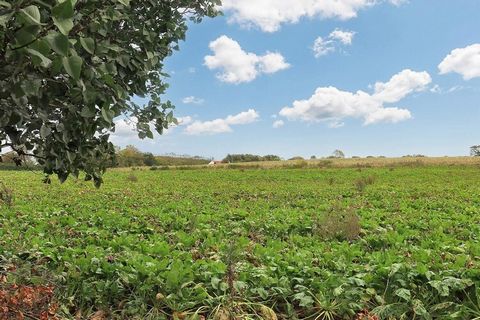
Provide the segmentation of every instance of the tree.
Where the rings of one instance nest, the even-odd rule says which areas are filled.
[[[471,156],[480,157],[480,145],[475,145],[470,148],[470,154]]]
[[[134,146],[132,145],[128,145],[123,149],[117,152],[117,156],[116,157],[118,166],[121,167],[144,166],[144,154]]]
[[[87,180],[93,179],[96,186],[100,185],[108,162],[115,154],[109,135],[115,130],[114,118],[124,116],[134,120],[140,138],[153,138],[152,127],[161,134],[171,123],[175,123],[171,102],[160,99],[167,86],[162,68],[164,59],[178,48],[178,42],[185,38],[188,19],[199,23],[204,16],[215,17],[220,0],[44,0],[40,1],[10,0],[0,2],[0,152],[8,146],[20,156],[28,155],[36,158],[46,175],[56,174],[63,183],[71,173],[78,177],[79,171],[85,171]],[[137,105],[133,100],[133,96],[148,97],[150,102],[144,106]]]
[[[144,165],[149,166],[153,166],[157,165],[157,162],[155,156],[151,153],[144,153],[143,155],[143,159]]]
[[[345,155],[343,151],[336,149],[338,150],[336,150],[332,153],[332,157],[335,158],[343,158],[341,159],[345,158]]]

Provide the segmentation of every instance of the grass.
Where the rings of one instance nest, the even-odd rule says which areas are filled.
[[[13,193],[15,200],[11,207],[0,205],[0,293],[9,292],[14,284],[21,288],[54,288],[54,301],[59,317],[70,319],[101,314],[110,319],[360,319],[370,314],[372,319],[473,319],[480,315],[477,297],[480,280],[480,197],[480,170],[474,161],[466,159],[452,163],[448,159],[434,163],[424,158],[421,165],[408,160],[366,159],[358,168],[359,159],[338,160],[317,166],[308,160],[297,167],[266,170],[261,166],[246,171],[244,166],[229,169],[167,170],[135,170],[136,181],[131,183],[132,170],[112,170],[105,176],[105,185],[97,190],[88,182],[69,180],[62,186],[54,179],[50,185],[41,184],[41,176],[31,172],[0,171],[0,178]],[[364,181],[365,187],[359,190],[356,181]]]

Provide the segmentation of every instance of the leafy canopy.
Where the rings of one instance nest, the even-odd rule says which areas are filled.
[[[102,182],[102,175],[115,152],[109,136],[115,130],[114,117],[125,116],[135,120],[139,138],[153,138],[152,126],[159,134],[175,121],[172,111],[173,107],[169,101],[162,101],[161,96],[167,88],[163,71],[163,60],[178,48],[178,42],[185,38],[188,20],[199,23],[204,16],[212,17],[218,14],[216,9],[221,0],[16,0],[0,1],[0,149],[11,148],[19,154],[34,156],[43,168],[46,175],[56,174],[62,182],[71,174],[77,176],[82,171],[99,186]],[[132,101],[133,96],[148,97],[148,105],[140,106]]]

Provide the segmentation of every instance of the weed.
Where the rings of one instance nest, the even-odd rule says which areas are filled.
[[[339,205],[335,205],[329,210],[314,220],[314,227],[315,233],[323,239],[328,240],[336,239],[341,241],[346,240],[351,241],[359,238],[361,230],[360,221],[359,217],[352,208],[343,209]]]
[[[8,207],[12,207],[14,199],[12,190],[6,187],[6,185],[2,182],[0,182],[0,204],[2,203]]]
[[[355,183],[354,183],[357,190],[358,191],[362,193],[364,192],[367,186],[372,185],[374,184],[376,179],[375,178],[374,176],[366,176],[368,177],[363,177],[356,180]]]
[[[138,177],[136,175],[132,174],[128,175],[126,179],[128,180],[126,181],[133,182],[138,182]]]

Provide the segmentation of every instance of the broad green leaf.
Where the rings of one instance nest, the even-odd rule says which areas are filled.
[[[71,18],[63,19],[52,17],[54,23],[63,35],[68,35],[70,31],[73,27],[73,19]]]
[[[11,8],[11,4],[5,1],[0,1],[0,7],[2,7]]]
[[[113,117],[114,116],[113,111],[109,110],[108,107],[103,107],[101,110],[102,118],[103,116],[104,120],[110,123],[112,123]]]
[[[399,297],[408,302],[411,298],[411,293],[408,289],[400,288],[402,289],[398,289],[395,291],[395,295]]]
[[[57,53],[62,56],[67,56],[68,52],[69,44],[68,37],[62,34],[57,32],[54,32],[45,37],[50,46],[52,50],[53,50]]]
[[[31,5],[25,8],[21,9],[20,10],[20,14],[24,19],[32,24],[40,25],[41,23],[41,15],[39,10],[37,6],[33,5]]]
[[[66,71],[70,76],[76,80],[80,78],[83,61],[79,56],[73,56],[69,57],[64,57],[62,61],[64,67]]]
[[[71,1],[72,0],[66,0],[52,8],[52,17],[59,19],[68,19],[72,18],[74,14],[73,5]]]
[[[80,41],[80,43],[82,46],[88,53],[93,54],[94,54],[95,50],[95,43],[93,39],[91,38],[82,38],[81,36]]]
[[[68,35],[68,34],[73,27],[73,18],[74,14],[73,5],[71,0],[67,0],[52,8],[52,18],[54,23],[57,27],[64,35]]]
[[[45,138],[51,134],[51,128],[45,125],[42,125],[40,131],[40,136],[43,138]]]
[[[39,58],[40,62],[40,65],[45,68],[47,68],[51,65],[52,61],[36,50],[29,48],[25,50],[31,55],[31,56]]]

